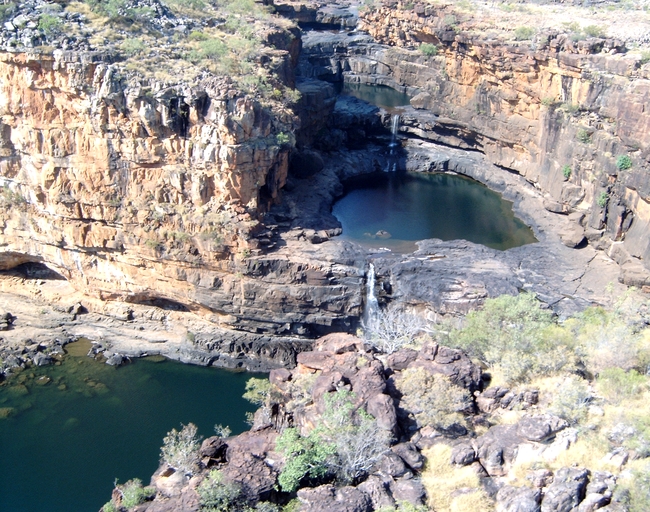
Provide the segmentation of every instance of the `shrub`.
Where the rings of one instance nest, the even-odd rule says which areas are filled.
[[[296,429],[286,429],[278,440],[276,446],[285,456],[286,464],[279,476],[278,481],[283,491],[293,492],[304,479],[320,479],[329,474],[335,475],[340,482],[347,484],[355,481],[365,474],[375,465],[388,449],[390,434],[379,427],[374,419],[363,410],[356,411],[353,402],[355,394],[340,390],[325,396],[325,411],[322,416],[322,420],[308,436],[301,436]]]
[[[524,293],[517,296],[504,295],[498,298],[486,300],[482,310],[470,312],[467,316],[465,328],[451,331],[448,343],[462,349],[491,367],[497,365],[509,382],[525,381],[535,375],[546,375],[573,368],[575,360],[571,333],[554,325],[551,312],[540,308],[540,304],[532,294]]]
[[[137,55],[141,53],[146,49],[146,45],[141,40],[137,38],[129,39],[123,41],[120,46],[121,50],[129,56],[133,56]]]
[[[464,422],[464,418],[460,413],[467,410],[471,405],[471,398],[468,391],[452,383],[446,375],[433,375],[423,368],[410,368],[403,371],[395,384],[403,396],[400,402],[400,407],[414,415],[419,427],[431,426],[435,428],[447,428],[453,424]]]
[[[572,171],[571,167],[569,165],[565,165],[562,167],[562,171],[564,178],[568,180],[571,177]]]
[[[335,450],[333,445],[323,442],[313,433],[306,437],[301,436],[295,428],[287,428],[277,440],[276,447],[285,457],[286,463],[278,478],[278,482],[282,490],[286,492],[293,492],[298,488],[301,481],[306,478],[315,479],[321,478],[327,474],[328,470],[327,460],[333,455]]]
[[[631,472],[631,477],[624,481],[623,487],[627,495],[625,500],[628,512],[647,512],[650,508],[650,463],[646,463],[642,468]]]
[[[594,25],[589,25],[583,28],[583,30],[586,35],[590,37],[598,37],[600,38],[605,37],[605,30],[603,27]]]
[[[586,144],[590,142],[591,142],[591,136],[589,132],[582,128],[577,130],[576,137],[578,141]]]
[[[172,429],[163,440],[163,445],[161,449],[161,462],[165,463],[177,470],[182,472],[187,475],[194,474],[199,460],[198,453],[201,438],[197,434],[197,427],[192,423],[182,426],[181,430]]]
[[[245,392],[242,397],[255,405],[260,406],[265,405],[270,392],[271,386],[269,379],[261,379],[252,377],[248,380],[245,387]]]
[[[233,512],[243,510],[245,503],[245,498],[242,492],[241,486],[237,483],[226,480],[221,472],[217,470],[211,470],[201,483],[197,488],[197,492],[199,496],[202,511],[211,512]]]
[[[637,369],[642,374],[646,374],[650,357],[650,338],[647,329],[641,330],[631,319],[635,313],[630,311],[619,311],[609,312],[601,308],[590,308],[565,323],[568,329],[572,331],[577,341],[581,356],[588,370],[594,374],[600,374],[611,367],[625,370]]]
[[[555,104],[556,102],[556,98],[551,96],[549,97],[545,97],[541,99],[541,104],[544,106],[549,107]]]
[[[422,43],[419,47],[420,52],[427,57],[437,56],[438,52],[438,48],[435,44],[427,43]]]
[[[634,370],[626,371],[621,368],[607,368],[598,375],[597,384],[600,394],[613,403],[616,404],[622,400],[634,397],[647,383],[647,378]]]
[[[42,14],[39,19],[38,28],[43,31],[46,36],[50,37],[55,35],[59,33],[62,27],[62,23],[59,17],[54,15],[46,14]]]
[[[136,478],[129,481],[119,487],[122,495],[122,506],[126,508],[131,508],[142,503],[151,498],[155,495],[155,488],[151,487],[143,487],[141,480]]]
[[[443,18],[443,25],[447,27],[454,28],[456,27],[457,19],[455,15],[449,14]]]
[[[291,139],[290,135],[283,132],[281,132],[276,135],[276,140],[277,144],[283,146],[281,145],[289,144],[291,140]]]
[[[378,310],[363,326],[364,336],[366,342],[379,351],[390,354],[413,342],[415,338],[424,332],[426,323],[420,316],[410,313],[398,307],[390,307],[390,308]]]
[[[526,26],[522,26],[515,29],[515,40],[520,41],[526,40],[530,40],[535,33],[535,29],[531,27]]]
[[[632,162],[631,158],[627,155],[621,155],[617,157],[616,164],[617,168],[622,171],[625,170],[630,169],[632,166]]]
[[[609,194],[605,191],[601,191],[597,198],[597,203],[600,208],[604,208],[607,204],[609,198]]]
[[[587,383],[583,379],[575,377],[568,377],[557,390],[549,409],[553,413],[563,418],[572,424],[576,424],[586,419],[587,415],[588,407],[592,399],[592,394]]]
[[[214,429],[216,436],[222,438],[226,438],[230,436],[232,432],[232,431],[229,426],[224,426],[220,424],[214,424]]]
[[[103,505],[101,511],[102,512],[118,512],[118,509],[114,504],[112,500]]]

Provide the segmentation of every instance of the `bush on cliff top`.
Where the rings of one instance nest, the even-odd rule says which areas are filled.
[[[296,429],[286,429],[277,441],[277,449],[281,451],[285,457],[286,463],[278,479],[281,489],[287,492],[293,492],[303,483],[310,481],[320,481],[328,475],[334,476],[345,485],[353,483],[368,472],[379,460],[388,449],[390,434],[380,428],[374,418],[362,410],[356,410],[354,404],[355,394],[340,389],[339,391],[325,395],[325,410],[318,425],[308,436],[301,436]]]

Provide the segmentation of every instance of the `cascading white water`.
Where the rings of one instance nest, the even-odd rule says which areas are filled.
[[[365,307],[363,317],[363,322],[364,326],[372,326],[379,311],[379,305],[374,291],[375,285],[375,270],[374,265],[370,262],[366,282],[366,296]]]
[[[391,141],[391,145],[392,145],[396,144],[397,136],[399,128],[399,124],[400,118],[399,114],[394,114],[392,117],[392,121],[391,132],[392,136]]]
[[[396,159],[398,143],[397,138],[399,127],[400,118],[399,114],[395,114],[392,116],[391,129],[391,141],[389,145],[389,159],[386,170],[388,172],[395,172],[397,169],[397,163]]]

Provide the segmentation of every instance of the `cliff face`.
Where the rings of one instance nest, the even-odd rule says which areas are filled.
[[[368,32],[379,44],[351,45],[340,69],[347,69],[344,80],[387,85],[416,94],[412,101],[413,109],[404,109],[402,131],[418,137],[483,152],[493,163],[521,174],[548,194],[548,208],[563,213],[582,211],[587,214],[583,224],[587,238],[596,246],[609,249],[612,256],[631,270],[623,277],[631,284],[642,284],[648,279],[638,272],[641,258],[647,268],[650,264],[650,186],[647,179],[650,117],[644,105],[649,91],[648,68],[642,66],[639,55],[621,55],[625,44],[617,39],[592,38],[574,43],[567,35],[552,30],[540,31],[534,42],[498,39],[482,28],[480,22],[450,6],[417,5],[411,9],[399,3],[387,4],[361,12],[358,28]],[[436,44],[437,54],[426,57],[418,48],[421,43]],[[633,165],[625,170],[616,165],[618,156],[629,156]]]
[[[258,219],[275,199],[287,176],[289,147],[277,134],[293,130],[295,119],[288,111],[272,111],[255,100],[236,91],[226,79],[210,78],[194,86],[167,87],[125,79],[119,67],[100,54],[54,52],[53,56],[5,53],[0,56],[1,163],[2,191],[0,268],[6,269],[28,261],[43,261],[58,271],[78,289],[101,298],[143,303],[162,298],[208,314],[212,320],[239,328],[252,318],[256,319],[245,328],[259,332],[305,331],[304,327],[291,325],[312,313],[291,287],[329,273],[329,268],[281,256],[251,264],[244,257],[257,254],[265,231]],[[260,295],[285,306],[274,312],[260,306]],[[323,294],[316,288],[303,292],[307,301]],[[325,313],[316,323],[328,325],[333,321]],[[345,278],[358,272],[345,269],[335,276]],[[251,271],[256,278],[245,277]]]

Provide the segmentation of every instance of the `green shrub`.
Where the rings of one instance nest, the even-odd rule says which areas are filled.
[[[214,429],[216,436],[221,438],[225,438],[229,437],[232,433],[232,431],[229,426],[224,426],[220,424],[214,424]]]
[[[137,55],[143,52],[147,48],[143,41],[137,38],[127,39],[122,42],[119,48],[130,57]]]
[[[604,208],[607,204],[609,199],[609,195],[606,191],[601,191],[597,198],[597,204],[600,208]]]
[[[515,38],[517,41],[530,40],[536,32],[534,28],[526,26],[522,26],[515,29]]]
[[[541,99],[541,104],[544,106],[548,107],[553,106],[556,102],[556,98],[551,96],[547,97],[545,97]]]
[[[578,141],[586,144],[591,142],[591,136],[589,132],[584,129],[581,128],[577,130],[576,137]]]
[[[457,19],[455,15],[449,14],[443,18],[443,25],[447,27],[453,28],[455,29],[457,21]]]
[[[197,30],[193,30],[188,36],[189,41],[205,41],[209,39],[210,39],[209,36],[202,31]]]
[[[282,490],[286,492],[293,492],[298,488],[301,481],[305,478],[316,479],[324,477],[328,472],[327,460],[334,455],[335,449],[333,445],[322,441],[317,435],[313,433],[306,437],[301,436],[295,428],[287,428],[277,440],[276,447],[285,457],[286,463],[278,478],[278,482]]]
[[[577,344],[581,357],[589,372],[595,375],[603,373],[606,369],[615,368],[626,370],[636,369],[643,374],[647,372],[650,355],[650,337],[645,330],[640,330],[637,323],[629,320],[637,315],[634,311],[628,311],[626,305],[626,310],[609,312],[601,308],[589,308],[572,319],[565,322],[565,326],[572,332]]]
[[[617,157],[616,164],[617,168],[622,171],[625,170],[630,169],[632,166],[632,159],[627,155],[620,155]]]
[[[118,509],[114,504],[112,500],[103,505],[101,511],[102,512],[118,512]]]
[[[209,512],[233,512],[243,510],[245,505],[245,497],[242,492],[241,486],[237,483],[226,480],[221,472],[217,470],[211,470],[198,487],[197,492],[199,496],[202,511]]]
[[[395,384],[403,396],[400,402],[401,408],[414,415],[419,427],[431,426],[435,428],[446,428],[456,423],[464,423],[464,419],[461,413],[471,407],[471,398],[467,390],[452,383],[446,375],[435,375],[422,368],[410,368],[403,371]]]
[[[427,43],[422,43],[419,47],[420,52],[427,57],[432,57],[437,55],[438,53],[438,48],[435,44]]]
[[[567,180],[571,177],[572,171],[571,166],[567,165],[564,165],[562,168],[562,172],[565,179]]]
[[[151,498],[155,495],[155,488],[151,487],[143,487],[141,480],[136,478],[129,481],[119,487],[122,494],[122,506],[126,508],[131,508],[142,503]]]
[[[281,132],[276,135],[276,140],[277,144],[283,146],[281,145],[289,144],[291,140],[291,139],[290,135],[283,132]]]
[[[38,28],[43,31],[46,36],[50,37],[56,35],[61,31],[62,25],[61,19],[57,16],[52,15],[48,14],[42,14],[39,19]]]
[[[198,462],[198,452],[200,445],[200,437],[197,433],[197,427],[192,423],[182,426],[181,430],[172,429],[163,440],[163,445],[161,449],[161,462],[167,464],[177,470],[182,472],[187,475],[191,475],[195,473]]]
[[[286,429],[276,443],[276,448],[282,452],[285,457],[286,463],[278,478],[281,489],[292,493],[304,479],[321,479],[327,475],[335,475],[342,484],[349,484],[367,473],[380,459],[388,449],[390,433],[381,429],[373,417],[362,410],[356,411],[354,405],[355,395],[349,391],[340,390],[324,396],[325,410],[318,425],[308,436],[301,436],[296,429]]]
[[[589,25],[589,26],[584,27],[583,31],[587,36],[592,37],[596,37],[600,38],[605,37],[606,32],[604,28],[600,26],[593,25]]]
[[[254,378],[254,377],[248,380],[245,387],[245,392],[242,397],[255,405],[260,406],[265,405],[270,392],[271,386],[270,381],[267,379]]]
[[[626,371],[621,368],[607,368],[598,375],[597,384],[599,393],[612,403],[617,404],[622,400],[634,397],[647,383],[647,378],[634,370]]]
[[[515,296],[504,295],[494,299],[488,299],[481,310],[471,312],[467,315],[465,328],[450,331],[448,340],[443,342],[462,349],[491,367],[497,366],[509,382],[525,381],[536,375],[546,375],[573,368],[575,363],[572,334],[554,324],[551,311],[540,308],[540,304],[532,294],[524,293]]]
[[[624,501],[629,512],[647,512],[650,508],[650,463],[648,463],[640,469],[631,472],[631,477],[624,481],[623,488],[627,491],[627,495]]]
[[[577,377],[568,377],[558,389],[549,408],[550,411],[558,416],[563,418],[571,424],[576,424],[586,419],[589,404],[592,399],[592,394],[586,381]]]

